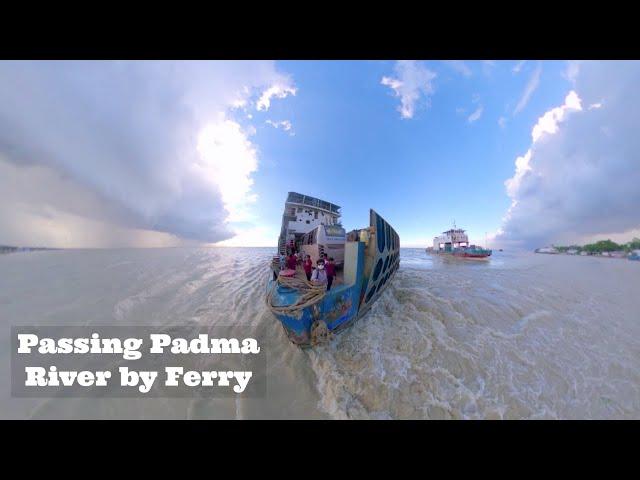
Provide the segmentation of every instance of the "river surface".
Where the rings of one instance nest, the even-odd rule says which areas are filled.
[[[303,351],[289,343],[280,324],[265,307],[264,294],[272,248],[171,248],[157,249],[69,250],[0,254],[0,357],[4,373],[0,378],[0,418],[204,418],[467,419],[607,419],[640,418],[640,263],[617,259],[498,252],[487,262],[432,258],[421,249],[402,249],[399,273],[368,314],[326,346]],[[10,384],[10,327],[14,325],[147,325],[165,328],[180,326],[235,325],[243,335],[260,337],[267,354],[267,396],[261,399],[216,398],[12,398]]]

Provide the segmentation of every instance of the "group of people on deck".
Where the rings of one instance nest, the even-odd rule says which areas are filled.
[[[318,259],[314,268],[310,255],[306,255],[302,262],[302,266],[305,272],[307,280],[320,284],[326,284],[328,292],[331,288],[335,275],[335,265],[333,257],[329,258],[327,254],[323,253],[320,259]],[[280,255],[280,270],[288,269],[295,270],[299,261],[303,256],[291,250],[289,256]],[[275,279],[275,271],[274,276]]]

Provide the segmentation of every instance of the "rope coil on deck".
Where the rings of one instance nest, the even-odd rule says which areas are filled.
[[[278,275],[277,279],[274,283],[266,298],[266,303],[269,309],[275,314],[283,314],[289,316],[295,316],[301,313],[303,309],[314,305],[321,301],[326,295],[326,285],[322,284],[315,284],[303,278],[291,277],[286,277]],[[328,329],[327,324],[323,320],[316,318],[311,327],[310,336],[310,341],[312,346],[329,342],[333,337],[333,333]],[[294,304],[279,306],[273,305],[273,295],[278,285],[302,292]],[[314,318],[318,315],[317,309],[314,309]]]
[[[294,277],[283,277],[278,275],[277,280],[268,294],[266,298],[266,304],[274,314],[280,314],[291,315],[305,308],[315,304],[322,300],[326,294],[326,285],[320,284],[315,284],[305,279]],[[276,289],[279,284],[284,287],[299,291],[302,293],[298,298],[295,303],[289,305],[279,306],[273,305],[273,295]]]

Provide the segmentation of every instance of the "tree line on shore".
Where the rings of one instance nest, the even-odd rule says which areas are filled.
[[[596,254],[605,252],[622,251],[629,253],[634,250],[640,249],[640,238],[634,237],[632,241],[623,244],[619,244],[609,239],[600,241],[582,246],[577,245],[565,246],[553,246],[560,252],[565,253],[569,250],[576,250],[580,252],[584,251],[590,254]]]

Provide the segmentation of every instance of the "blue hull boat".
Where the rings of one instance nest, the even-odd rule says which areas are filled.
[[[389,284],[399,267],[400,259],[400,239],[395,230],[380,216],[374,210],[370,210],[370,224],[368,228],[351,231],[345,243],[343,281],[326,292],[326,286],[307,281],[302,271],[298,270],[296,277],[292,278],[282,277],[276,263],[272,264],[273,273],[266,287],[266,301],[268,306],[281,323],[289,339],[295,344],[302,346],[309,346],[326,341],[334,333],[340,332],[365,314]]]

